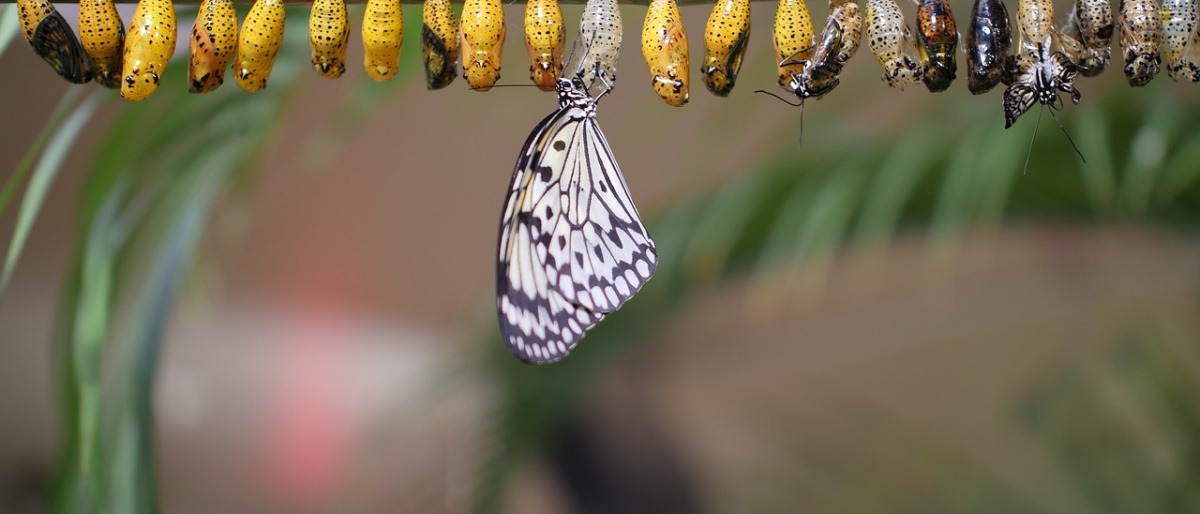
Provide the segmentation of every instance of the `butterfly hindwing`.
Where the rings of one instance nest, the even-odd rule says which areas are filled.
[[[653,274],[657,261],[654,245],[642,224],[617,164],[596,122],[590,96],[564,106],[541,122],[525,144],[517,163],[501,222],[498,261],[498,306],[501,331],[511,351],[524,361],[539,363],[555,361],[565,357],[590,328],[626,302]]]

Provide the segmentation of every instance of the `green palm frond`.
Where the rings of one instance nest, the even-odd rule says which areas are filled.
[[[101,96],[93,94],[82,101],[78,100],[81,89],[69,89],[34,143],[17,167],[8,178],[0,195],[0,215],[4,212],[11,201],[18,186],[32,170],[32,175],[24,194],[13,235],[0,274],[0,296],[5,291],[33,226],[40,212],[50,187],[54,182],[71,147],[101,103]]]
[[[0,55],[4,54],[8,47],[17,37],[20,31],[19,26],[17,9],[15,4],[0,6]]]
[[[275,135],[275,130],[293,95],[291,88],[277,87],[254,96],[244,95],[231,84],[199,101],[188,94],[181,74],[167,74],[158,94],[142,104],[126,105],[111,126],[88,172],[79,215],[77,251],[60,318],[58,356],[61,383],[63,434],[55,508],[64,512],[155,512],[158,508],[154,474],[153,416],[151,404],[156,366],[165,327],[178,288],[190,266],[220,193],[236,182]],[[295,82],[302,68],[292,49],[301,48],[302,31],[292,31],[271,79],[282,84]]]

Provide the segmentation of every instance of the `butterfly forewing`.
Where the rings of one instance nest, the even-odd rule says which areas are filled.
[[[657,262],[655,248],[639,218],[617,164],[595,120],[590,98],[584,97],[583,105],[563,102],[563,107],[539,124],[523,148],[511,183],[500,229],[498,269],[498,303],[501,331],[511,351],[523,360],[538,363],[555,361],[565,357],[587,330],[627,301],[653,275]]]

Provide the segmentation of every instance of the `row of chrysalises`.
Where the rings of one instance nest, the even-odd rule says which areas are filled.
[[[1094,76],[1108,66],[1114,30],[1119,30],[1127,78],[1132,86],[1145,86],[1163,66],[1174,80],[1200,81],[1200,41],[1195,0],[1124,0],[1115,16],[1109,0],[1076,0],[1063,27],[1055,27],[1051,0],[1018,0],[1016,51],[1008,13],[1002,0],[976,0],[965,42],[969,89],[978,95],[1004,82],[1006,119],[1009,125],[1034,102],[1056,104],[1059,91],[1078,101],[1075,75]],[[824,96],[838,85],[843,66],[857,51],[865,34],[870,50],[884,70],[884,82],[897,89],[919,81],[934,93],[948,88],[955,77],[959,33],[947,0],[916,0],[916,31],[911,31],[896,0],[866,0],[865,14],[854,0],[830,0],[828,21],[818,35],[804,0],[778,0],[773,35],[780,87],[802,99]],[[48,0],[18,0],[23,32],[36,51],[63,77],[78,84],[94,79],[131,100],[144,99],[154,91],[175,48],[176,18],[171,0],[140,0],[127,33],[112,0],[81,1],[78,39]],[[283,37],[285,13],[283,0],[256,0],[240,28],[232,0],[203,0],[190,37],[189,82],[191,92],[202,93],[219,88],[231,59],[237,84],[248,93],[265,87]],[[505,29],[501,0],[465,0],[460,21],[448,0],[426,0],[423,8],[422,50],[428,88],[438,89],[451,83],[460,68],[471,89],[486,92],[499,80]],[[689,56],[687,39],[676,0],[651,0],[642,30],[642,47],[654,91],[670,105],[683,106],[689,95]],[[701,72],[706,88],[721,97],[731,93],[750,37],[750,0],[719,0],[710,14],[704,34],[705,51]],[[529,0],[524,11],[531,80],[541,89],[551,91],[562,68],[564,41],[563,17],[556,0]],[[386,81],[396,74],[403,31],[401,0],[368,0],[362,23],[365,71],[373,80]],[[344,0],[315,0],[310,11],[309,26],[313,70],[322,76],[335,79],[343,74],[350,25]],[[594,15],[601,12],[621,33],[619,9],[586,8]],[[593,23],[585,11],[580,27]]]

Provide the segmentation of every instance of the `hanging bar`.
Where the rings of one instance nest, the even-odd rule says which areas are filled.
[[[676,0],[681,5],[698,5],[702,4],[711,6],[714,0]],[[288,6],[308,6],[312,5],[312,0],[284,0]],[[618,0],[619,4],[648,6],[650,0]],[[195,6],[200,4],[201,0],[177,0],[173,2],[176,6]],[[558,0],[563,4],[574,4],[581,5],[585,4],[587,0]],[[235,5],[248,6],[253,4],[253,0],[234,0]],[[79,0],[53,0],[53,4],[76,4]],[[505,0],[504,5],[517,4],[524,4],[526,0]],[[423,0],[400,0],[405,4],[422,4]],[[136,0],[115,0],[119,4],[137,4]],[[364,4],[367,0],[346,0],[346,4]],[[14,3],[14,0],[0,0],[0,6]],[[751,0],[757,2],[773,2],[777,0]],[[462,4],[456,0],[455,4]]]

